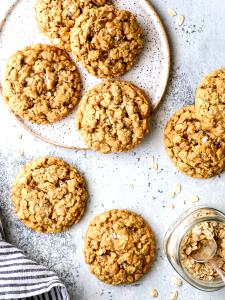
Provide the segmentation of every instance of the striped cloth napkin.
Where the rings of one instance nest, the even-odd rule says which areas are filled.
[[[18,249],[4,241],[4,233],[0,221],[0,300],[7,299],[45,300],[70,300],[69,296],[65,287],[53,271],[52,272],[30,260]]]

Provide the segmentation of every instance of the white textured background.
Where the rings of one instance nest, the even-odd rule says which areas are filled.
[[[102,155],[91,152],[80,152],[68,151],[53,147],[36,139],[19,128],[1,101],[0,108],[0,209],[8,240],[24,250],[30,257],[56,271],[67,286],[73,300],[144,300],[150,299],[150,291],[153,286],[159,290],[159,300],[169,299],[169,295],[175,288],[171,281],[171,277],[175,274],[163,254],[162,247],[164,234],[168,227],[181,213],[192,205],[184,202],[193,195],[197,195],[201,198],[199,204],[212,206],[225,211],[225,188],[224,184],[225,174],[209,180],[197,180],[186,177],[176,170],[166,156],[163,145],[163,129],[168,118],[176,109],[193,102],[195,88],[204,73],[225,65],[225,37],[224,33],[225,23],[224,15],[225,11],[225,2],[220,0],[179,0],[152,0],[166,26],[172,50],[172,65],[171,78],[165,98],[153,120],[152,132],[140,147],[127,154]],[[77,166],[80,171],[84,173],[88,181],[90,194],[91,194],[87,212],[81,222],[65,233],[58,235],[43,235],[32,232],[23,226],[17,219],[12,209],[10,201],[10,186],[19,169],[20,164],[42,155],[56,155]],[[151,225],[155,233],[157,241],[157,256],[151,271],[139,282],[133,285],[116,287],[106,285],[100,282],[89,273],[82,256],[83,242],[83,235],[90,219],[97,214],[111,208],[125,208],[133,210],[141,214]],[[225,300],[225,290],[212,293],[201,292],[185,284],[179,289],[179,299],[186,300]],[[167,8],[173,8],[186,18],[183,26],[177,29],[175,25],[176,19],[168,16]],[[168,194],[178,182],[182,185],[182,191],[173,201],[169,199]],[[159,168],[157,172],[150,171],[150,158],[153,154],[158,160]],[[0,14],[2,14],[11,1],[0,0]],[[24,157],[19,156],[19,149],[24,149],[25,153]],[[175,205],[174,210],[165,207],[171,203]],[[19,133],[23,135],[22,140],[17,139]],[[189,33],[188,27],[193,28],[193,33]],[[155,195],[155,200],[150,196]]]

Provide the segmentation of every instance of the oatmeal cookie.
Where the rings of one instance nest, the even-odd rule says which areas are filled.
[[[70,42],[70,32],[74,25],[76,20],[85,10],[90,8],[102,6],[107,4],[111,4],[111,0],[53,0],[37,0],[35,9],[36,13],[36,20],[40,31],[50,38],[55,45],[68,51],[71,51]]]
[[[16,212],[20,220],[28,227],[39,232],[52,233],[56,233],[64,231],[69,227],[78,222],[84,213],[88,196],[85,180],[74,167],[68,164],[59,158],[51,157],[44,157],[30,162],[21,169],[16,179],[12,188],[12,198]]]
[[[204,77],[204,78],[197,89],[196,94],[196,113],[197,117],[201,120],[204,127],[204,129],[208,129],[213,130],[218,133],[225,134],[225,67],[224,69],[220,69],[213,72]]]
[[[85,245],[84,250],[85,260],[89,267],[91,272],[104,282],[114,285],[132,283],[140,279],[149,269],[154,256],[154,237],[149,227],[141,216],[126,210],[111,210],[97,216],[93,219],[88,228],[85,238]]]
[[[124,10],[118,10],[111,6],[108,5],[95,9],[88,10],[77,19],[74,27],[71,31],[71,44],[72,52],[76,60],[81,62],[90,74],[102,78],[111,78],[119,76],[130,70],[136,60],[139,53],[143,46],[143,35],[142,30],[135,17],[132,13]]]
[[[149,102],[142,90],[130,83],[125,81],[111,81],[107,80],[97,85],[84,95],[79,104],[76,119],[78,128],[87,145],[92,149],[103,153],[120,152],[125,152],[131,150],[139,144],[149,130],[150,124],[150,116],[151,110]]]
[[[191,106],[187,106],[177,111],[171,118],[167,124],[165,130],[165,147],[169,156],[178,169],[189,176],[199,178],[208,178],[217,175],[225,170],[225,136],[219,136],[209,131],[203,131],[201,122],[197,119],[194,106],[192,104]]]
[[[81,91],[81,82],[79,73],[75,65],[68,55],[65,51],[53,46],[37,44],[27,47],[15,53],[9,60],[6,70],[5,79],[3,85],[3,91],[4,97],[12,112],[16,115],[26,120],[39,124],[45,124],[54,122],[63,118],[73,109],[77,102]]]

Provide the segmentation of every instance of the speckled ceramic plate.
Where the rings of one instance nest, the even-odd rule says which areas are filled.
[[[129,10],[135,14],[144,31],[145,43],[145,47],[141,54],[139,59],[131,71],[121,77],[121,79],[128,80],[140,87],[145,91],[149,98],[154,109],[158,106],[164,94],[168,80],[170,65],[170,52],[166,34],[160,19],[148,0],[114,0],[116,7]],[[35,19],[34,6],[35,1],[27,0],[17,0],[8,12],[6,13],[5,20],[2,25],[2,29],[0,37],[0,65],[1,77],[3,77],[4,70],[8,57],[19,49],[34,43],[50,43],[48,39],[39,32]],[[29,131],[36,136],[47,142],[58,146],[75,149],[86,148],[76,128],[74,120],[75,110],[69,116],[60,121],[50,125],[35,125],[18,118],[18,122]],[[87,73],[79,64],[77,64],[82,76],[83,86],[83,93],[100,81]]]

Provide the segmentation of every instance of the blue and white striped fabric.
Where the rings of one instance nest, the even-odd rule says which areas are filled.
[[[21,251],[3,240],[3,232],[0,224],[0,300],[13,299],[40,300],[69,300],[69,296],[65,287],[54,272],[50,271],[27,258]]]

